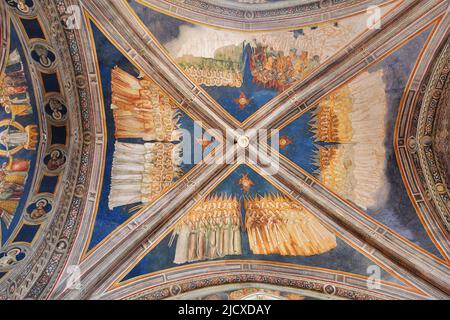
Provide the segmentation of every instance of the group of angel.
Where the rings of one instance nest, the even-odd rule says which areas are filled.
[[[308,256],[321,254],[336,248],[336,236],[325,228],[309,211],[285,197],[272,195],[262,196],[241,201],[235,197],[220,196],[214,195],[202,201],[177,225],[170,240],[170,247],[176,240],[176,245],[174,263],[179,264],[190,262],[220,258],[233,255],[242,255],[243,251],[242,238],[246,231],[248,237],[250,250],[253,254],[262,255],[276,254],[286,256]],[[243,208],[245,219],[243,217]]]

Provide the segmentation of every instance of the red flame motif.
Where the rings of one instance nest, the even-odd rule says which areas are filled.
[[[293,144],[293,142],[290,138],[285,135],[281,137],[280,136],[279,145],[280,149],[285,150],[289,145]]]
[[[251,187],[252,187],[256,184],[248,177],[248,174],[242,174],[240,181],[239,179],[239,184],[240,184],[243,191],[248,192],[250,191]]]

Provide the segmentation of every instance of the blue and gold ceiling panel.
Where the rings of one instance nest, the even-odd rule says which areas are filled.
[[[371,217],[433,255],[440,258],[441,254],[422,223],[420,213],[409,198],[410,191],[405,186],[397,161],[394,140],[400,104],[408,82],[432,31],[430,27],[393,52],[382,61],[372,66],[363,73],[325,98],[314,107],[281,129],[278,147],[281,153],[331,190],[352,203]]]
[[[14,12],[3,25],[7,28],[8,34],[7,43],[2,43],[6,52],[0,72],[0,124],[0,161],[2,165],[0,183],[0,218],[1,222],[0,243],[0,277],[6,278],[10,276],[19,268],[30,260],[35,246],[43,237],[56,208],[55,200],[63,189],[60,187],[63,181],[62,176],[65,172],[70,146],[68,118],[69,111],[66,105],[64,87],[58,74],[58,56],[50,41],[40,18],[36,16],[36,8],[33,1],[29,0],[19,3],[8,2]],[[43,106],[43,100],[47,106],[45,114]]]
[[[185,73],[199,85],[230,114],[240,122],[244,122],[264,105],[305,78],[341,49],[357,37],[367,26],[367,14],[362,14],[342,19],[290,30],[266,33],[238,32],[215,28],[175,18],[170,15],[156,11],[147,1],[133,1],[128,2],[137,15],[153,35],[164,47]],[[380,8],[380,14],[384,14],[393,8],[393,3]]]
[[[92,39],[95,44],[99,75],[102,85],[104,124],[107,134],[107,142],[103,167],[103,184],[88,250],[93,249],[117,228],[173,187],[179,181],[200,161],[210,153],[219,144],[214,138],[203,130],[199,122],[194,121],[185,111],[170,98],[156,82],[142,73],[139,69],[129,62],[128,58],[108,39],[92,20],[90,26]]]
[[[262,262],[269,264],[284,264],[299,268],[304,266],[326,270],[333,270],[368,279],[376,269],[381,280],[404,286],[404,282],[394,275],[387,272],[375,262],[333,232],[324,227],[315,216],[288,196],[279,191],[269,182],[247,165],[240,165],[191,211],[187,213],[171,232],[162,239],[125,274],[118,286],[174,270],[193,269],[202,267],[202,263],[235,262],[252,264]]]

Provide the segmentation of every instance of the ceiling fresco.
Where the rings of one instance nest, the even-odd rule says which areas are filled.
[[[223,0],[219,1],[137,0],[20,0],[0,3],[0,299],[224,300],[445,299],[450,298],[450,213],[448,132],[450,65],[450,12],[447,0],[384,1],[380,0],[330,1]]]
[[[142,21],[188,76],[198,84],[217,102],[238,121],[243,122],[260,108],[282,92],[290,88],[292,84],[304,78],[352,40],[367,27],[367,19],[365,14],[293,30],[265,33],[254,33],[232,32],[191,23],[160,13],[145,6],[145,2],[129,1],[130,5]],[[388,12],[396,3],[380,8],[382,14]]]
[[[17,223],[20,219],[21,212],[25,211],[23,201],[28,195],[34,170],[39,136],[38,121],[35,101],[31,78],[21,44],[15,28],[11,26],[10,35],[9,53],[5,61],[5,65],[1,75],[2,90],[1,95],[2,100],[0,139],[1,148],[0,152],[2,165],[2,206],[1,210],[2,232],[2,243],[6,243]]]
[[[308,265],[357,274],[367,275],[368,269],[374,263],[342,240],[335,234],[326,230],[314,216],[304,208],[295,205],[289,197],[280,192],[260,175],[248,166],[242,165],[237,168],[216,187],[190,214],[124,277],[123,281],[127,281],[136,277],[170,268],[208,260],[215,261],[219,259],[262,260],[288,264]],[[395,282],[400,281],[383,271],[382,278]],[[286,207],[293,212],[291,217],[285,214]],[[229,215],[229,208],[233,212],[228,219],[220,217]],[[298,229],[289,229],[289,225],[298,225]],[[295,218],[299,214],[303,218]],[[270,225],[266,230],[263,226]]]
[[[308,300],[326,300],[328,296],[312,295],[307,291],[292,290],[284,291],[276,287],[267,286],[261,287],[254,287],[246,285],[248,286],[232,286],[226,287],[219,291],[211,292],[207,290],[200,290],[192,294],[186,295],[181,295],[178,299],[195,300],[255,300],[293,300],[297,301]]]
[[[431,30],[426,30],[394,52],[384,60],[370,68],[364,73],[323,100],[320,104],[281,130],[280,134],[288,143],[280,148],[280,152],[319,180],[326,186],[342,197],[352,202],[375,219],[436,256],[442,257],[425,230],[403,185],[394,155],[395,151],[392,144],[395,127],[395,119],[404,90],[417,58],[423,49]]]

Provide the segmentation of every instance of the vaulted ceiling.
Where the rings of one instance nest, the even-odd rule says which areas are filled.
[[[204,0],[15,0],[0,2],[0,163],[0,299],[239,299],[262,298],[293,299],[445,299],[450,297],[449,98],[450,60],[450,9],[448,0],[344,0],[340,1]]]

